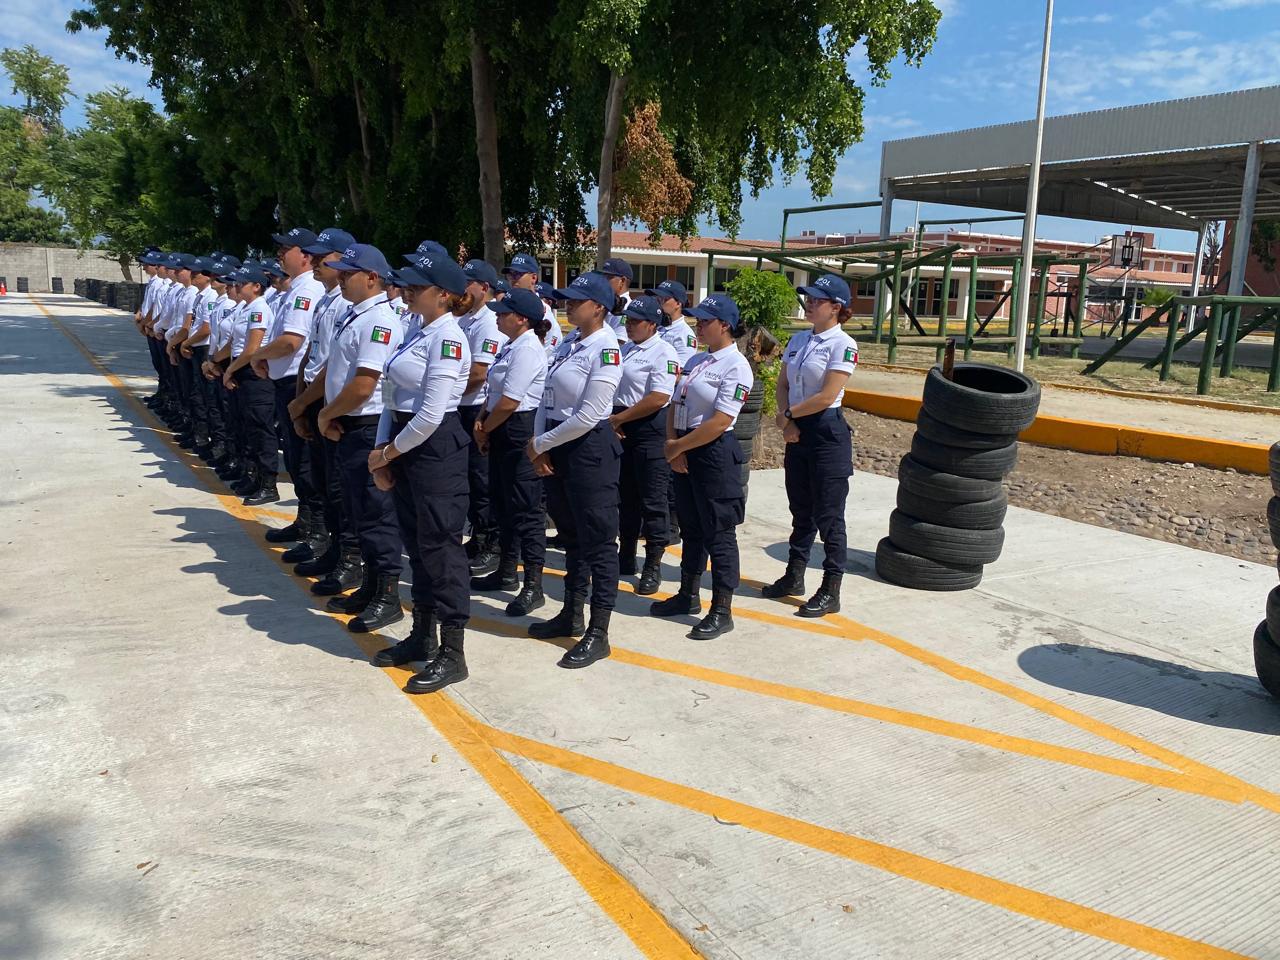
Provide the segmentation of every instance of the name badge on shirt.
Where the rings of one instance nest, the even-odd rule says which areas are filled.
[[[674,415],[674,420],[675,428],[679,431],[688,430],[688,410],[686,404],[682,402],[677,402],[675,406]]]

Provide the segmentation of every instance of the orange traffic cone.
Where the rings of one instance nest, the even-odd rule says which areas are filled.
[[[3,296],[7,294],[7,288],[5,282],[2,280],[0,280],[0,296]]]

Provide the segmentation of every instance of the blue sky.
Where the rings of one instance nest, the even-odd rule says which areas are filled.
[[[1164,0],[1156,5],[1057,0],[1047,110],[1052,115],[1280,83],[1280,0]],[[841,160],[831,202],[875,199],[881,141],[1026,119],[1034,115],[1044,10],[1039,0],[935,0],[945,12],[934,49],[920,69],[897,65],[886,88],[867,87],[866,137]],[[62,27],[75,3],[64,0],[9,0],[0,22],[0,48],[30,43],[71,68],[72,92],[80,97],[115,82],[159,103],[145,67],[117,60],[94,33],[67,34]],[[774,187],[744,206],[743,238],[774,238],[779,231],[782,208],[813,203],[806,182]],[[871,229],[878,225],[877,212],[856,214],[836,213],[794,219],[793,226],[828,231]],[[1091,240],[1117,226],[1041,218],[1039,235]],[[1192,236],[1170,229],[1157,234],[1161,246],[1190,248]],[[913,222],[915,204],[900,203],[895,207],[894,228]],[[65,119],[74,126],[84,114],[79,99],[70,105]],[[925,206],[924,217],[950,216],[964,211]],[[14,102],[7,86],[0,89],[0,102]],[[856,56],[852,63],[856,76],[863,76]],[[1018,233],[1016,222],[1006,232]]]

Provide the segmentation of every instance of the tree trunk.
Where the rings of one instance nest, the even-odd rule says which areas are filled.
[[[496,268],[501,270],[505,260],[505,233],[502,209],[496,112],[492,60],[474,30],[471,35],[471,60],[473,106],[476,134],[476,145],[479,170],[479,187],[482,210],[482,231],[484,246],[484,259]]]
[[[612,226],[614,203],[614,188],[615,156],[620,130],[625,93],[629,77],[615,71],[611,73],[605,108],[605,120],[598,179],[597,226],[597,267],[601,266],[612,254]]]
[[[131,270],[131,266],[133,259],[131,255],[127,254],[121,254],[117,256],[117,261],[120,267],[124,281],[130,283],[134,282]]]
[[[371,174],[372,156],[369,135],[367,114],[358,79],[353,78],[353,90],[361,141],[363,164],[362,170],[363,196],[367,200],[371,191]]]

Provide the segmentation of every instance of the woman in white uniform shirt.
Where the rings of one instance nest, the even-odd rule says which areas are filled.
[[[468,501],[467,452],[469,441],[457,412],[470,368],[470,349],[451,310],[465,295],[467,282],[461,267],[446,257],[423,255],[399,272],[409,296],[407,315],[420,319],[385,364],[384,379],[390,395],[381,416],[376,446],[369,456],[369,468],[380,488],[392,488],[402,537],[412,570],[413,628],[409,636],[373,657],[378,666],[395,666],[419,660],[427,663],[405,686],[410,693],[429,693],[468,677],[464,653],[464,629],[469,617],[468,563],[462,544]],[[439,646],[434,635],[439,624]]]
[[[509,590],[517,586],[516,567],[523,559],[524,581],[521,591],[506,607],[507,616],[523,616],[545,604],[542,583],[545,554],[545,526],[542,506],[543,486],[524,450],[533,435],[536,413],[542,401],[547,367],[541,336],[546,333],[547,323],[541,300],[528,289],[514,289],[504,300],[491,302],[501,332],[509,339],[489,371],[485,412],[475,421],[474,438],[477,445],[487,451],[490,468],[489,487],[499,526],[500,556],[498,570],[472,581],[474,590]]]
[[[583,635],[581,640],[558,662],[564,668],[581,668],[609,655],[608,624],[617,596],[618,564],[617,551],[620,443],[608,421],[622,371],[618,341],[605,318],[615,298],[607,279],[594,271],[577,277],[569,288],[556,291],[558,298],[570,301],[569,319],[580,335],[568,351],[563,350],[549,369],[533,438],[527,446],[527,455],[545,481],[548,505],[566,554],[565,601],[562,611],[548,622],[531,624],[530,635],[539,638]],[[583,609],[590,588],[592,616],[584,634]]]
[[[736,529],[746,514],[741,468],[748,458],[731,429],[755,381],[748,362],[736,348],[735,337],[741,334],[739,311],[732,297],[713,293],[688,313],[697,320],[699,339],[709,347],[708,352],[696,355],[685,368],[668,416],[666,456],[674,472],[677,507],[683,539],[680,590],[676,595],[651,607],[653,615],[668,616],[700,612],[699,581],[710,557],[714,598],[709,613],[687,634],[691,639],[708,640],[734,629],[731,612],[733,594],[739,584],[739,561]]]
[[[796,613],[803,617],[817,617],[840,610],[840,589],[846,558],[845,508],[852,471],[852,433],[842,413],[843,392],[857,362],[857,345],[839,324],[849,316],[850,288],[842,277],[829,273],[818,278],[812,286],[798,288],[805,298],[805,315],[813,329],[795,334],[787,345],[776,387],[777,419],[786,443],[784,462],[786,490],[793,520],[787,567],[782,577],[762,589],[764,597],[777,598],[804,594],[804,573],[815,537],[820,533],[824,547],[823,578],[820,588]]]
[[[610,421],[623,443],[620,486],[619,573],[623,576],[635,575],[637,542],[642,535],[645,542],[645,563],[635,592],[641,596],[656,593],[661,581],[660,563],[668,542],[668,495],[671,471],[664,457],[666,410],[681,369],[674,349],[657,334],[662,314],[654,297],[644,296],[632,298],[623,312],[630,341],[622,346],[622,376]]]

